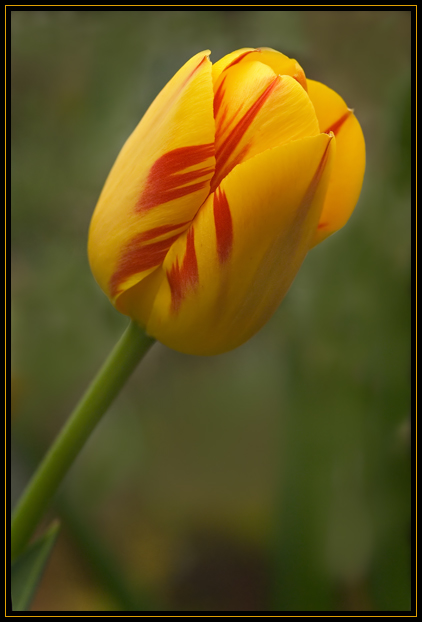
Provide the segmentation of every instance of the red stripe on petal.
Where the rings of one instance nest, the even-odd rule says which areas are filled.
[[[224,84],[226,77],[223,77],[223,78],[214,96],[214,118],[216,118],[220,107],[224,97]]]
[[[175,149],[164,154],[153,164],[148,176],[145,188],[136,206],[136,212],[143,212],[167,202],[190,194],[206,187],[214,171],[212,167],[201,168],[196,170],[183,173],[185,169],[195,166],[214,156],[214,143],[188,146]],[[198,181],[204,177],[203,181]]]
[[[187,221],[177,224],[165,225],[148,230],[139,235],[139,239],[143,241],[147,241],[169,233],[186,225],[191,221]]]
[[[144,243],[148,236],[148,232],[144,232],[131,239],[124,248],[119,260],[117,268],[111,277],[109,283],[109,288],[112,299],[120,292],[119,288],[129,277],[160,265],[163,261],[170,247],[180,234],[175,235],[169,238],[146,245]]]
[[[343,125],[352,113],[352,110],[348,110],[345,114],[332,125],[322,133],[329,133],[330,131],[334,133],[334,135],[337,135]]]
[[[230,207],[226,195],[223,190],[217,189],[214,195],[213,208],[216,233],[217,249],[219,260],[221,264],[227,261],[231,253],[233,242],[233,228]]]
[[[207,61],[209,55],[205,55],[198,64],[190,73],[180,85],[179,88],[179,92],[180,94],[203,64]]]
[[[207,55],[203,57],[199,63],[192,71],[186,79],[184,83],[182,88],[186,85],[198,70],[206,61],[208,59],[208,55]]]
[[[199,279],[198,265],[195,248],[194,237],[194,230],[192,226],[188,232],[187,236],[186,251],[180,268],[177,257],[175,262],[167,273],[167,276],[171,292],[171,312],[177,312],[183,300],[188,292],[194,290],[197,286]]]
[[[227,137],[216,151],[216,164],[215,173],[211,183],[211,193],[219,185],[221,181],[232,169],[234,165],[233,163],[227,166],[230,157],[238,145],[247,130],[273,91],[281,80],[281,76],[276,76],[254,103],[236,124]]]
[[[195,73],[206,61],[208,57],[208,55],[205,55],[198,64],[195,68],[191,73],[189,77],[192,77]]]
[[[261,50],[260,49],[256,49],[254,50],[250,50],[240,55],[228,65],[227,65],[223,71],[227,71],[226,70],[242,61],[246,56],[254,52],[261,52]]]

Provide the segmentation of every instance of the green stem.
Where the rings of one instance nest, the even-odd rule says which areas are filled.
[[[11,555],[13,560],[24,550],[33,532],[55,492],[94,428],[119,392],[141,359],[153,343],[154,339],[146,335],[142,329],[132,321],[82,398],[32,478],[13,513],[11,532]]]

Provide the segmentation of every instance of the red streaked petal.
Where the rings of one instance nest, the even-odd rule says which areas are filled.
[[[171,232],[177,229],[184,227],[189,224],[190,221],[181,223],[175,224],[164,225],[151,229],[139,234],[140,241],[147,241],[161,236]]]
[[[296,60],[292,59],[277,51],[271,48],[262,47],[257,49],[260,54],[259,61],[267,65],[272,68],[274,72],[280,75],[288,75],[292,77],[307,91],[307,82],[304,70]],[[250,56],[247,60],[252,61],[254,56]]]
[[[224,69],[224,71],[225,71],[231,67],[232,67],[242,61],[245,57],[250,55],[250,54],[255,52],[259,52],[259,50],[255,50],[251,49],[242,53],[229,63]]]
[[[268,66],[278,75],[288,75],[292,77],[303,87],[306,92],[307,86],[305,74],[302,68],[298,62],[275,50],[270,48],[261,47],[256,49],[250,48],[243,48],[227,55],[215,63],[214,62],[212,70],[213,76],[214,90],[217,90],[220,78],[234,66],[257,61]]]
[[[219,260],[221,264],[225,263],[229,258],[232,250],[233,242],[233,227],[231,213],[226,194],[223,189],[217,188],[214,194],[213,205],[213,209],[216,235],[217,249]]]
[[[214,149],[215,133],[213,106],[212,68],[207,51],[192,57],[163,88],[123,147],[107,179],[91,221],[88,250],[91,269],[98,283],[115,304],[118,296],[144,278],[159,264],[166,252],[165,243],[160,237],[170,236],[173,227],[186,229],[209,193],[210,183],[215,167]],[[166,234],[162,227],[170,227]]]
[[[237,165],[265,150],[276,147],[289,141],[308,136],[315,136],[320,133],[318,123],[312,103],[304,90],[295,79],[287,75],[276,75],[270,67],[262,63],[245,61],[256,54],[249,53],[242,61],[230,67],[221,74],[215,96],[214,107],[216,130],[215,152],[216,162],[215,174],[211,183],[211,193],[215,190],[231,170]]]
[[[214,96],[214,118],[217,118],[218,112],[219,114],[220,107],[223,101],[225,76],[224,76],[220,83],[216,92]]]
[[[214,86],[222,73],[227,67],[232,66],[239,62],[249,54],[256,51],[254,48],[242,48],[227,55],[222,58],[213,64],[212,69],[212,74]]]
[[[365,169],[365,142],[360,125],[352,110],[348,108],[347,103],[334,91],[321,83],[308,79],[309,96],[313,104],[322,131],[326,133],[333,132],[336,137],[336,157],[333,165],[333,169],[319,224],[313,240],[314,246],[344,226],[352,214],[360,195]]]
[[[199,145],[192,145],[178,148],[164,154],[155,162],[151,168],[144,188],[136,207],[136,212],[142,212],[187,195],[207,187],[210,179],[214,172],[214,167],[195,168],[194,170],[183,172],[204,162],[214,156],[214,143]]]
[[[245,144],[240,156],[241,157],[233,158],[233,154],[250,126],[261,109],[274,90],[281,78],[276,75],[272,81],[247,110],[235,125],[231,129],[225,139],[219,145],[217,136],[216,151],[216,161],[215,174],[211,184],[211,193],[218,186],[221,181],[236,164],[243,160],[250,147]]]
[[[352,111],[348,109],[342,116],[335,121],[329,124],[329,126],[323,130],[322,129],[323,132],[328,134],[332,131],[337,137],[337,135],[344,124],[350,116],[352,113]]]
[[[146,244],[145,241],[150,239],[153,229],[148,232],[142,233],[136,236],[126,244],[119,259],[116,270],[112,275],[109,282],[110,297],[114,300],[121,290],[121,286],[132,276],[145,273],[158,266],[162,263],[171,245],[179,237],[180,233],[169,238]],[[181,228],[182,224],[171,227],[161,227],[155,229],[161,236],[166,228],[168,232],[174,229]]]
[[[198,266],[195,248],[194,230],[193,225],[188,231],[187,235],[186,248],[185,254],[180,268],[177,256],[171,268],[167,272],[167,277],[171,293],[171,309],[173,313],[177,313],[184,298],[188,291],[195,289],[198,284],[199,279],[198,270]]]

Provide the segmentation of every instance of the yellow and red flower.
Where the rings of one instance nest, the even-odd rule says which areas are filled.
[[[360,125],[341,97],[323,84],[307,79],[299,63],[278,52],[263,48],[237,50],[212,65],[207,50],[191,58],[161,91],[123,147],[109,175],[92,218],[89,235],[89,260],[95,278],[117,309],[145,327],[147,333],[172,348],[190,354],[216,354],[233,349],[251,337],[269,319],[285,295],[309,249],[343,226],[351,215],[360,194],[365,165],[365,145]]]

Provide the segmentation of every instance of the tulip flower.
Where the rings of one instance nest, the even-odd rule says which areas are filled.
[[[237,347],[255,334],[274,313],[288,290],[309,249],[346,224],[359,197],[365,168],[365,147],[362,131],[354,114],[339,95],[321,83],[307,79],[299,63],[272,49],[244,49],[231,53],[212,66],[208,50],[192,57],[174,76],[161,91],[123,147],[109,175],[92,218],[89,235],[89,260],[94,277],[115,307],[145,329],[146,333],[177,351],[202,355],[217,354]]]

